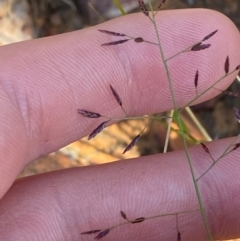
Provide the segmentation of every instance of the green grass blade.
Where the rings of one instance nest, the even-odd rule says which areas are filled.
[[[117,8],[118,8],[122,15],[126,15],[126,13],[123,8],[120,2],[118,1],[120,0],[112,0],[112,1]]]
[[[180,121],[182,122],[183,132],[189,134],[189,130],[187,126],[183,120],[182,119],[180,115]],[[173,119],[175,122],[176,123],[177,123],[177,119],[178,117],[176,112],[174,112]]]

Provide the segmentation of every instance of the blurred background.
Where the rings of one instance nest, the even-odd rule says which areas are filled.
[[[41,0],[0,0],[0,45],[3,45],[15,42],[44,37],[77,30],[94,25],[106,20],[120,16],[121,14],[114,4],[112,0]],[[166,122],[152,122],[150,126],[144,131],[143,135],[135,147],[130,151],[122,155],[123,150],[131,141],[145,126],[147,120],[133,120],[131,121],[124,121],[114,125],[106,129],[96,137],[89,142],[86,137],[44,157],[42,157],[27,166],[20,175],[20,177],[71,167],[98,164],[115,161],[119,159],[135,157],[162,152],[166,135]],[[212,139],[217,139],[239,134],[239,125],[235,118],[234,109],[240,106],[239,98],[228,96],[222,94],[217,97],[205,103],[192,107],[193,111]],[[221,12],[228,16],[240,28],[240,1],[236,0],[169,0],[163,9],[194,8],[210,8]],[[187,113],[183,113],[182,117],[194,141],[189,141],[189,145],[193,144],[198,141],[204,140],[204,138],[189,117]],[[126,12],[134,12],[138,11],[138,0],[119,0]],[[177,132],[172,131],[170,140],[169,151],[174,150],[181,149],[182,145]],[[240,88],[239,82],[236,80],[229,88],[229,90],[239,92]],[[159,1],[153,0],[153,5],[159,4]]]

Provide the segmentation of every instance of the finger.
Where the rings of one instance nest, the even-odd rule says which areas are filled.
[[[2,123],[1,128],[4,138],[4,142],[1,146],[2,158],[0,172],[2,179],[0,186],[0,193],[3,194],[26,163],[40,156],[55,150],[85,135],[94,129],[100,123],[84,118],[77,113],[78,108],[99,112],[104,115],[116,117],[124,115],[116,102],[109,89],[109,84],[113,85],[123,100],[124,107],[130,115],[138,115],[167,110],[173,107],[169,86],[159,52],[157,47],[145,43],[137,44],[132,41],[123,45],[111,47],[100,47],[101,44],[116,39],[98,32],[97,28],[106,29],[142,37],[151,41],[156,41],[156,34],[150,21],[144,16],[140,14],[126,16],[86,30],[69,34],[11,45],[1,48],[0,54],[1,58],[0,70],[1,88]],[[232,69],[240,62],[238,53],[239,43],[239,32],[232,23],[222,15],[208,10],[185,10],[183,11],[166,11],[158,15],[159,30],[165,55],[169,56],[198,41],[211,32],[218,29],[218,33],[211,41],[212,47],[205,51],[184,54],[169,62],[174,93],[178,106],[183,106],[195,96],[195,89],[193,85],[194,74],[198,68],[201,76],[199,83],[199,92],[207,87],[222,75],[224,60],[229,55]],[[212,89],[195,103],[203,101],[218,93]],[[229,85],[234,76],[230,76],[219,85],[219,89]]]
[[[120,211],[124,211],[129,219],[133,220],[140,217],[148,219],[141,223],[123,225],[111,230],[104,240],[149,240],[153,241],[170,240],[177,240],[177,232],[176,215],[172,215],[150,219],[148,218],[162,214],[178,213],[178,228],[182,236],[182,240],[189,240],[201,241],[208,240],[200,211],[190,212],[194,210],[200,210],[188,163],[184,151],[170,153],[151,156],[97,166],[71,169],[25,178],[15,183],[0,202],[0,234],[1,240],[44,240],[48,241],[75,240],[93,240],[96,235],[81,235],[81,232],[99,229],[103,230],[125,221],[120,215]],[[198,183],[208,223],[214,240],[234,238],[239,237],[240,233],[239,202],[240,182],[239,173],[239,149],[224,158],[209,171]],[[200,146],[190,149],[190,154],[196,178],[200,176],[213,162]],[[229,139],[210,143],[208,147],[214,157],[218,157],[229,144]]]

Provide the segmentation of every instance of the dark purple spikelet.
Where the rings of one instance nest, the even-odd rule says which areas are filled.
[[[225,61],[224,68],[226,74],[230,73],[229,72],[229,56],[227,56]]]
[[[110,120],[103,122],[95,129],[93,131],[89,136],[88,139],[89,140],[93,138],[103,130],[106,126],[106,125],[109,121]]]
[[[144,15],[149,16],[149,12],[146,5],[145,5],[144,1],[140,0],[138,0],[139,4],[139,6],[141,10],[144,14]]]
[[[210,44],[205,44],[199,43],[195,45],[191,48],[191,51],[198,51],[206,49],[210,47],[212,45]]]
[[[168,1],[166,0],[162,0],[160,4],[158,5],[158,9],[159,9]]]
[[[208,35],[204,37],[202,41],[206,41],[207,40],[217,33],[219,31],[217,30],[214,31]]]
[[[236,68],[236,70],[240,70],[240,66],[239,64]]]
[[[144,39],[141,37],[137,37],[139,38],[135,38],[134,40],[137,44],[138,43],[144,42]]]
[[[198,86],[198,85],[199,71],[197,70],[195,75],[194,82],[195,88],[199,87]]]
[[[137,135],[125,149],[123,152],[124,155],[127,151],[128,151],[137,143],[140,138],[140,134],[138,135]]]
[[[240,143],[236,143],[234,147],[231,151],[234,151],[240,147]]]
[[[103,46],[108,46],[122,44],[130,40],[131,39],[124,39],[122,40],[114,41],[102,44],[100,45]]]
[[[100,232],[102,230],[92,230],[90,231],[80,233],[82,234],[92,234]]]
[[[113,95],[116,100],[121,107],[122,105],[122,101],[120,97],[114,88],[110,85],[110,88]]]
[[[181,241],[182,239],[181,238],[181,234],[178,230],[177,239],[177,241]]]
[[[101,29],[97,30],[102,33],[103,33],[115,36],[123,36],[121,37],[126,36],[125,34],[111,31],[105,30],[99,30]]]
[[[102,116],[98,113],[84,110],[80,109],[78,109],[78,113],[84,116],[84,117],[93,118],[98,118]]]
[[[107,229],[99,233],[98,234],[94,239],[98,240],[106,236],[110,231],[110,229]]]
[[[120,211],[121,217],[126,220],[127,220],[127,218],[126,214],[122,211]]]
[[[240,123],[240,116],[239,111],[236,107],[235,110],[235,115],[239,123]]]
[[[206,145],[202,143],[200,143],[202,147],[206,153],[210,154],[210,152]]]
[[[140,223],[144,221],[146,219],[143,217],[139,217],[141,218],[137,218],[134,220],[130,222],[134,224],[136,223]]]

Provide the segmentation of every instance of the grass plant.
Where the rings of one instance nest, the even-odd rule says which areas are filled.
[[[190,52],[207,51],[207,49],[211,48],[211,39],[217,37],[218,29],[214,29],[208,34],[198,41],[169,57],[165,56],[164,50],[162,45],[161,34],[158,29],[156,18],[157,14],[160,14],[159,10],[167,0],[162,0],[159,4],[158,9],[154,11],[150,1],[147,5],[144,1],[139,0],[139,6],[143,14],[147,17],[154,27],[157,41],[153,42],[140,36],[133,36],[128,33],[120,33],[113,30],[99,29],[99,33],[110,35],[117,39],[106,43],[100,43],[98,47],[107,48],[113,48],[117,45],[123,45],[130,42],[137,50],[139,44],[144,43],[154,45],[159,53],[159,60],[163,63],[174,108],[164,119],[168,120],[168,133],[164,150],[167,151],[168,141],[172,121],[176,121],[182,138],[187,159],[199,206],[199,208],[195,210],[180,210],[176,213],[164,213],[149,217],[137,217],[134,219],[129,219],[123,210],[118,210],[123,220],[121,223],[115,224],[109,227],[82,232],[83,235],[95,235],[94,239],[98,240],[103,238],[109,234],[114,229],[124,225],[130,225],[145,222],[150,219],[161,218],[168,216],[176,216],[176,240],[181,241],[182,237],[181,231],[178,224],[178,215],[187,213],[200,212],[203,220],[208,238],[209,241],[213,241],[213,238],[206,214],[204,204],[199,187],[199,181],[219,162],[222,158],[240,147],[240,143],[237,143],[238,136],[234,138],[232,142],[225,148],[220,156],[216,158],[213,156],[207,145],[208,144],[201,143],[203,150],[212,160],[212,164],[199,176],[195,174],[192,161],[187,143],[186,127],[185,127],[181,117],[181,112],[186,108],[191,115],[191,112],[189,106],[193,104],[203,95],[213,88],[225,94],[239,97],[240,94],[228,91],[223,91],[217,88],[217,84],[233,73],[237,74],[240,69],[240,65],[236,66],[231,66],[230,62],[230,58],[228,55],[222,62],[222,66],[219,67],[222,72],[222,76],[214,81],[214,83],[203,91],[199,91],[198,87],[201,73],[197,68],[192,82],[192,86],[195,90],[196,95],[192,100],[188,102],[184,108],[179,108],[175,96],[169,63],[173,59],[183,54],[187,54]],[[124,108],[124,102],[118,92],[111,84],[108,88],[109,88],[113,97],[115,98],[116,104],[120,106],[124,114],[125,118],[121,118],[120,120],[148,118],[149,120],[146,125],[142,130],[128,145],[123,151],[123,153],[130,151],[133,146],[137,143],[147,126],[154,120],[162,121],[162,119],[154,115],[139,117],[130,117]],[[98,125],[96,127],[89,136],[89,140],[93,138],[105,128],[113,121],[119,121],[118,119],[102,115],[100,113],[83,109],[78,109],[78,113],[87,118],[98,119],[104,120]],[[120,6],[118,1],[113,2],[118,6],[122,13],[126,13]],[[202,131],[209,142],[211,139],[203,129]],[[240,122],[240,115],[236,109],[235,115]],[[202,128],[200,124],[199,128]]]

